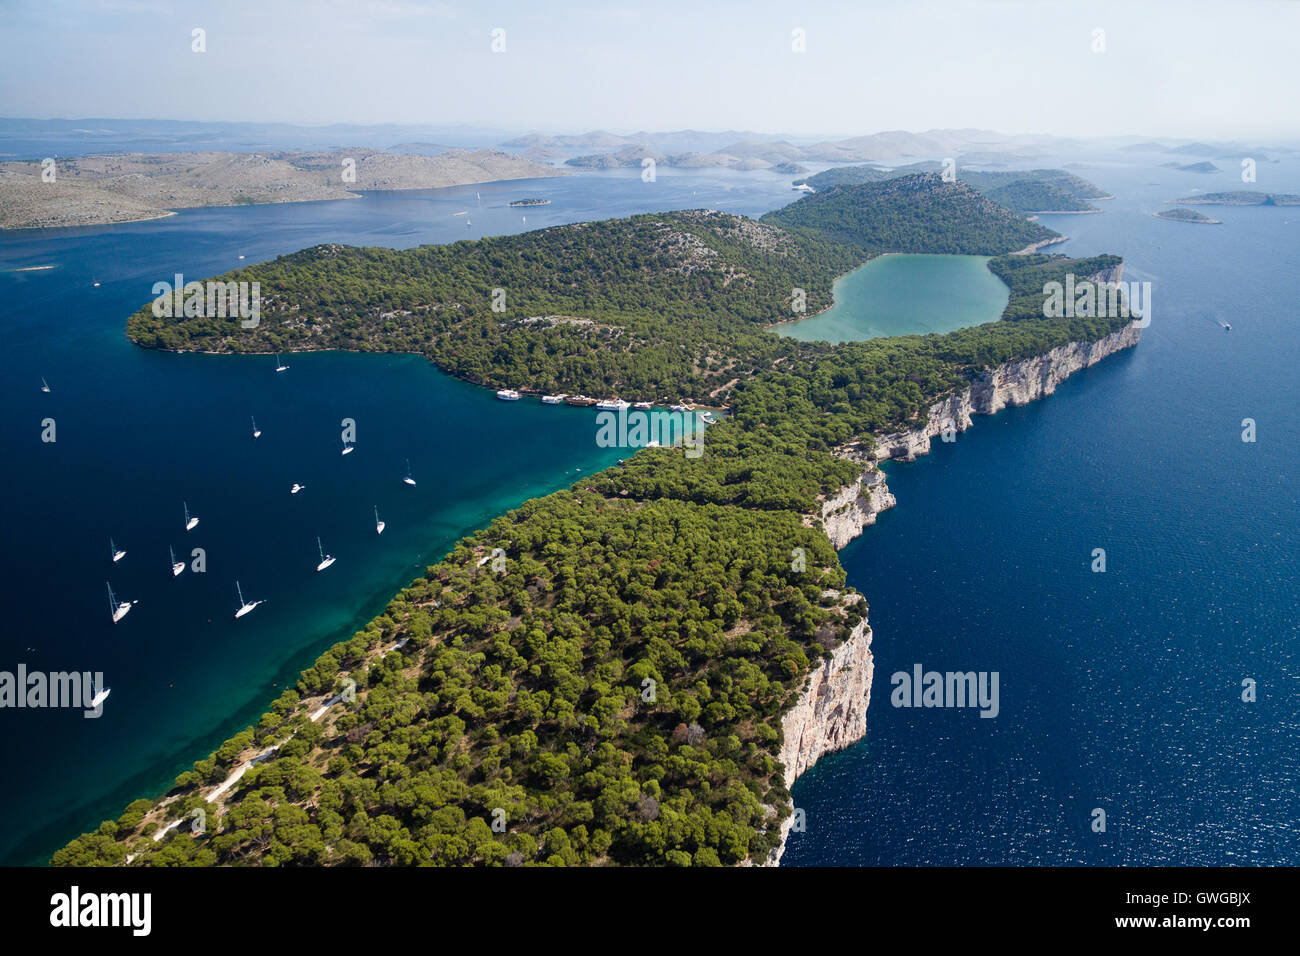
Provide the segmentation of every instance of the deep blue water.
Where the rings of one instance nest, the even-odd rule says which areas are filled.
[[[1118,196],[1097,216],[1044,218],[1074,238],[1062,252],[1124,254],[1127,277],[1156,282],[1155,316],[1140,346],[1068,381],[1054,398],[986,420],[919,463],[888,468],[899,505],[842,554],[850,579],[870,600],[877,674],[865,741],[818,764],[794,789],[810,831],[792,836],[785,863],[1296,862],[1296,514],[1294,365],[1299,212],[1285,209],[1216,209],[1225,226],[1193,226],[1151,218],[1160,200],[1225,185],[1158,168],[1119,166],[1080,171]],[[74,712],[3,712],[0,862],[38,862],[69,838],[151,792],[253,718],[324,646],[349,635],[460,534],[523,498],[561,486],[620,453],[598,449],[589,413],[498,401],[407,356],[296,355],[279,377],[266,358],[159,355],[129,346],[122,319],[176,270],[197,278],[321,242],[406,246],[661,209],[707,206],[754,216],[792,200],[788,178],[762,173],[661,171],[652,185],[628,171],[308,204],[189,211],[161,221],[91,229],[0,234],[0,308],[8,488],[0,510],[5,546],[0,578],[9,626],[0,632],[0,667],[103,670],[114,692],[98,722]],[[999,670],[1001,716],[889,707],[890,673],[920,663],[928,668]],[[170,579],[167,544],[208,548],[209,572]],[[104,578],[139,604],[119,625],[109,623]],[[1264,165],[1260,188],[1300,191],[1296,167]],[[267,605],[234,623],[234,577]],[[358,451],[339,457],[338,422],[345,415],[358,419]],[[339,563],[315,575],[317,533]],[[553,205],[515,211],[506,201],[537,194]],[[1259,680],[1259,702],[1239,702],[1241,678]],[[202,521],[189,536],[181,528],[182,497]],[[1087,829],[1092,807],[1110,814],[1105,836]],[[1259,421],[1259,442],[1240,443],[1241,418]],[[56,418],[59,442],[40,444],[40,420]],[[1108,549],[1107,574],[1088,571],[1094,547]],[[110,534],[129,555],[115,567],[106,556]],[[389,524],[381,539],[373,534],[372,504]],[[399,483],[409,456],[419,486]],[[249,413],[265,433],[252,442]]]
[[[818,763],[794,788],[795,805],[807,810],[808,832],[792,835],[783,864],[1300,864],[1297,785],[1300,751],[1297,584],[1300,561],[1300,484],[1295,463],[1300,414],[1297,392],[1300,209],[1214,208],[1223,226],[1186,225],[1151,218],[1162,200],[1235,184],[1157,168],[1110,167],[1078,171],[1116,195],[1101,215],[1042,217],[1045,224],[1075,238],[1056,248],[1068,254],[1122,253],[1126,278],[1153,281],[1154,310],[1140,345],[1068,380],[1052,398],[985,419],[926,458],[885,468],[899,505],[841,553],[850,580],[870,601],[875,675],[865,740]],[[891,707],[891,676],[920,662],[927,669],[999,672],[1001,715],[982,720],[975,710]],[[1262,166],[1260,189],[1300,192],[1297,168]],[[1107,572],[1091,572],[1092,549],[1106,549]],[[1241,422],[1256,419],[1258,441],[1243,444]],[[1095,807],[1108,814],[1104,835],[1089,828]],[[1241,701],[1245,678],[1257,680],[1257,702]]]
[[[7,618],[0,636],[0,670],[101,671],[112,693],[97,721],[72,710],[1,710],[0,759],[7,785],[0,789],[0,863],[34,862],[139,797],[160,792],[176,774],[256,718],[322,649],[354,632],[458,538],[529,497],[553,491],[627,453],[598,447],[594,411],[497,401],[489,391],[455,381],[415,356],[327,354],[285,356],[290,371],[276,375],[272,357],[175,355],[138,350],[124,336],[125,316],[152,298],[152,284],[177,272],[199,279],[250,263],[326,241],[399,247],[536,228],[551,223],[705,205],[758,214],[789,199],[789,179],[768,174],[674,176],[643,184],[637,171],[406,193],[371,193],[358,200],[186,211],[166,219],[108,227],[0,233],[0,316],[7,488],[0,507],[0,590]],[[171,578],[168,545],[187,560],[194,546],[206,551],[207,572]],[[140,601],[122,621],[110,620],[106,579],[122,599]],[[248,597],[269,602],[236,623],[236,578]],[[340,422],[346,416],[357,422],[356,451],[341,457]],[[553,205],[516,212],[506,202],[535,194]],[[317,575],[317,534],[338,562]],[[57,441],[41,442],[41,422],[54,419]],[[109,561],[109,536],[128,554],[118,565]],[[185,533],[182,500],[201,521]],[[388,527],[376,537],[372,507],[377,505]],[[418,485],[402,484],[408,457]],[[250,415],[264,434],[254,442]]]

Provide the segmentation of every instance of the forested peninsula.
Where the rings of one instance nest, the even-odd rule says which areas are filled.
[[[1128,318],[1045,319],[1041,291],[1046,281],[1116,273],[1120,259],[1007,254],[1054,235],[959,182],[918,175],[816,193],[759,220],[703,211],[656,214],[404,251],[321,246],[221,277],[262,284],[261,322],[247,330],[235,319],[157,318],[147,305],[127,321],[131,340],[150,348],[263,353],[332,348],[418,352],[454,375],[489,386],[727,404],[733,415],[708,429],[703,456],[688,459],[679,448],[647,448],[566,490],[528,502],[458,544],[355,636],[330,648],[261,718],[180,776],[162,799],[143,799],[54,854],[55,865],[409,865],[730,865],[771,860],[791,811],[782,723],[822,665],[865,634],[866,601],[849,587],[826,529],[826,510],[859,482],[876,436],[923,428],[934,402],[969,389],[998,365],[1101,339],[1128,326]],[[830,305],[832,280],[876,254],[891,251],[982,253],[1013,292],[1001,321],[950,333],[828,345],[778,337],[768,327],[788,318],[801,289],[808,313]],[[201,808],[208,825],[194,834],[189,820]],[[499,548],[506,563],[485,562]]]

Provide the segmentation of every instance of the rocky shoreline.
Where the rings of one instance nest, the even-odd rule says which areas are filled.
[[[822,502],[819,520],[835,548],[841,549],[875,522],[879,513],[897,504],[877,463],[881,459],[912,461],[930,451],[932,438],[945,433],[955,434],[971,427],[974,415],[992,415],[1006,407],[1023,405],[1052,394],[1067,377],[1139,342],[1142,328],[1134,323],[1093,342],[1069,342],[1041,355],[1005,363],[980,372],[966,389],[930,405],[925,425],[879,437],[871,444],[856,443],[838,448],[836,454],[865,466],[858,478]],[[844,749],[864,736],[873,670],[872,633],[865,616],[845,641],[810,675],[806,688],[782,721],[783,741],[780,753],[787,789],[824,754]],[[764,865],[779,865],[794,818],[792,813],[782,824],[780,845],[770,853]]]

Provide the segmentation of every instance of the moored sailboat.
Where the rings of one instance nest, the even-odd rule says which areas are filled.
[[[336,560],[334,556],[325,554],[321,545],[321,540],[318,535],[317,539],[318,545],[318,551],[320,555],[320,561],[316,568],[317,573],[322,571],[332,565]]]
[[[126,556],[126,551],[124,550],[117,549],[112,538],[110,536],[110,554],[112,562],[116,563]]]
[[[379,519],[377,510],[377,506],[375,506],[374,512],[376,523],[376,534],[382,534],[386,526],[385,522]]]
[[[169,553],[171,557],[171,568],[174,577],[178,576],[185,570],[185,564],[176,560],[173,548],[169,544]]]
[[[191,516],[188,510],[187,503],[183,501],[183,505],[185,516],[185,529],[187,532],[196,527],[199,522],[199,518],[196,516]]]
[[[249,602],[245,600],[242,594],[242,589],[239,582],[236,580],[237,592],[240,602],[240,606],[235,614],[235,618],[237,619],[249,613],[259,605],[266,602],[263,600]]]
[[[91,690],[92,694],[91,699],[87,705],[89,710],[96,710],[107,698],[111,692],[111,688],[103,688],[96,692],[93,677],[91,680]]]
[[[120,601],[118,599],[112,590],[110,583],[106,582],[110,604],[110,610],[113,623],[116,623],[126,616],[136,602]]]

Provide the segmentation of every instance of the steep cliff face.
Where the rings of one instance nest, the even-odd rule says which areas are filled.
[[[870,464],[857,480],[842,489],[839,494],[822,502],[821,519],[824,530],[837,550],[861,534],[864,528],[875,523],[877,514],[896,505],[896,499],[888,488],[884,474]]]
[[[812,672],[803,694],[782,720],[783,740],[780,754],[787,789],[824,754],[842,749],[857,741],[865,734],[867,710],[873,674],[873,659],[870,651],[872,632],[865,618],[854,627],[848,638],[834,649],[831,656]],[[781,842],[765,861],[765,865],[777,865],[784,851],[786,838],[794,821],[793,813],[781,824]]]
[[[991,415],[1008,406],[1022,405],[1053,393],[1061,382],[1079,370],[1086,368],[1119,351],[1137,345],[1142,331],[1136,324],[1131,325],[1094,342],[1073,342],[1058,347],[1043,355],[1007,363],[981,373],[969,388],[932,405],[928,412],[928,423],[914,429],[882,436],[877,439],[875,457],[910,461],[930,451],[931,439],[946,433],[954,435],[970,427],[973,415]]]
[[[1138,342],[1142,329],[1131,325],[1094,342],[1070,342],[1045,354],[1001,365],[980,374],[969,388],[931,405],[927,425],[877,438],[874,449],[855,443],[841,447],[836,453],[865,466],[859,478],[822,502],[820,520],[835,548],[840,549],[876,521],[876,515],[897,503],[875,461],[886,458],[910,461],[929,452],[931,437],[963,431],[972,424],[972,414],[993,414],[1008,406],[1022,405],[1052,393],[1066,377]],[[824,754],[845,748],[864,736],[873,668],[870,649],[872,634],[865,617],[834,653],[813,672],[802,695],[783,719],[784,739],[780,753],[787,789]],[[779,865],[794,816],[782,821],[781,842],[764,864]]]

